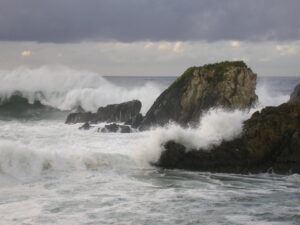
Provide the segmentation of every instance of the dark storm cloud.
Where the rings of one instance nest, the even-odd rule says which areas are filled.
[[[19,41],[60,42],[74,42],[86,40],[113,40],[129,42],[148,40],[154,41],[165,40],[169,41],[204,40],[208,41],[227,40],[252,40],[256,41],[267,40],[299,40],[300,34],[300,0],[295,0],[0,0],[0,40]]]

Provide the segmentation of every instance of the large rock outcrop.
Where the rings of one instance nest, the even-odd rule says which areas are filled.
[[[140,101],[138,100],[134,100],[132,101],[124,102],[124,103],[108,105],[105,107],[100,107],[97,111],[96,113],[86,112],[81,112],[73,113],[69,114],[66,120],[66,124],[83,123],[89,122],[90,123],[111,122],[125,122],[131,120],[139,115],[142,105]]]
[[[295,101],[300,99],[300,84],[298,84],[294,89],[290,96],[290,100],[288,101]]]
[[[165,144],[165,151],[163,152],[157,165],[166,168],[173,168],[217,172],[252,173],[273,171],[279,173],[300,173],[300,100],[292,102],[288,102],[277,107],[266,107],[260,112],[255,112],[250,119],[244,122],[243,132],[241,136],[231,141],[227,141],[218,146],[213,146],[210,150],[204,149],[191,150],[187,151],[183,145],[170,141]]]
[[[160,125],[164,125],[170,121],[174,121],[182,125],[184,125],[198,121],[202,113],[212,107],[222,107],[230,109],[242,109],[251,107],[257,101],[257,96],[255,93],[256,81],[257,75],[252,72],[243,61],[235,61],[233,62],[224,62],[213,64],[205,65],[201,67],[192,67],[185,71],[183,75],[173,82],[173,84],[160,95],[147,113],[140,127],[141,130],[145,129],[151,126]]]

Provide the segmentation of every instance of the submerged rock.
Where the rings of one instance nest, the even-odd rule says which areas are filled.
[[[300,99],[300,84],[298,84],[294,89],[290,96],[290,100],[288,101],[295,101]]]
[[[69,124],[76,123],[82,123],[88,122],[92,123],[109,122],[125,122],[137,116],[140,112],[142,104],[139,100],[134,100],[132,101],[124,102],[124,103],[108,105],[104,107],[100,107],[97,111],[96,113],[86,112],[81,112],[73,113],[69,114],[67,118],[65,123]]]
[[[98,131],[99,133],[99,131],[103,133],[119,132],[122,133],[130,133],[131,131],[130,127],[125,125],[120,125],[115,123],[111,123],[113,124],[105,125],[105,127],[101,129],[99,127]]]
[[[273,171],[279,173],[300,173],[300,100],[286,103],[276,107],[266,107],[260,112],[255,112],[252,117],[244,122],[243,132],[241,136],[231,141],[227,141],[217,146],[212,146],[210,150],[204,149],[197,149],[187,150],[183,145],[170,141],[165,144],[165,149],[156,165],[166,168],[174,168],[215,172],[253,173]]]
[[[81,130],[88,130],[92,128],[92,126],[87,122],[85,123],[80,127],[78,128]]]
[[[64,112],[50,106],[45,105],[43,104],[38,100],[34,100],[32,101],[23,96],[21,92],[15,91],[10,97],[4,98],[0,96],[0,120],[5,119],[3,120],[15,118],[30,119],[37,119],[50,118],[53,116],[59,116],[59,117],[64,115]],[[40,92],[36,92],[39,93],[40,95]]]
[[[154,125],[164,125],[170,121],[174,121],[182,125],[186,125],[198,121],[203,112],[213,107],[223,107],[229,109],[243,109],[251,107],[257,100],[257,96],[255,92],[256,81],[257,75],[252,72],[243,61],[236,61],[234,62],[227,62],[205,65],[201,67],[192,67],[185,71],[183,75],[173,82],[173,84],[160,95],[147,113],[139,128],[142,130]]]

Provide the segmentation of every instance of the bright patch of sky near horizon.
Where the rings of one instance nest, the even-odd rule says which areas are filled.
[[[72,68],[92,71],[104,75],[111,75],[166,76],[179,76],[187,67],[194,66],[199,66],[208,63],[212,63],[225,60],[243,60],[260,76],[300,76],[300,41],[282,42],[276,41],[257,42],[239,41],[234,40],[230,41],[219,41],[215,42],[197,41],[176,41],[172,42],[168,41],[150,42],[151,41],[126,43],[124,42],[90,42],[68,43],[48,43],[26,42],[0,42],[0,69],[5,70],[10,70],[20,67],[27,67],[34,68],[46,65],[64,65]]]

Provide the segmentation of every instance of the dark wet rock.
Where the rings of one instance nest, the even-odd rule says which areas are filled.
[[[88,130],[92,128],[92,126],[87,122],[85,123],[80,127],[78,128],[81,130]]]
[[[99,127],[98,131],[99,133],[99,131],[103,133],[119,132],[122,133],[130,133],[131,131],[130,127],[125,125],[120,125],[115,123],[111,123],[113,124],[105,125],[105,127],[101,129]]]
[[[137,114],[137,115],[133,117],[124,124],[127,125],[131,125],[132,128],[137,128],[139,127],[141,123],[144,118],[142,114],[141,113]]]
[[[77,113],[71,113],[68,115],[65,123],[68,124],[82,123],[91,122],[95,116],[95,113],[89,112],[81,112]]]
[[[231,141],[225,141],[217,146],[212,146],[210,150],[204,149],[190,150],[186,151],[186,147],[180,144],[170,141],[165,144],[165,149],[156,165],[166,168],[173,168],[193,170],[216,172],[249,173],[269,172],[284,173],[300,173],[300,100],[286,103],[276,107],[266,107],[260,112],[255,112],[250,119],[246,120],[244,124],[244,130],[241,136]]]
[[[97,123],[102,122],[125,122],[139,114],[142,106],[141,102],[138,100],[132,100],[134,101],[125,102],[120,104],[116,104],[108,105],[105,107],[100,107],[97,112],[93,122]]]
[[[170,141],[165,144],[165,150],[162,154],[159,161],[156,165],[166,168],[171,169],[183,169],[203,171],[216,172],[235,172],[242,173],[246,171],[242,166],[246,163],[247,157],[244,152],[240,152],[237,148],[239,141],[230,143],[226,143],[221,144],[218,148],[213,148],[210,150],[201,149],[197,150],[192,150],[186,151],[186,147],[173,141]]]
[[[8,120],[16,118],[24,119],[28,119],[32,120],[49,118],[50,119],[54,117],[61,117],[66,116],[64,112],[50,106],[42,104],[39,100],[35,100],[31,101],[23,96],[21,92],[15,91],[10,97],[4,98],[0,98],[0,120]],[[39,96],[43,93],[39,92],[36,92],[37,96]]]
[[[143,120],[144,118],[142,114],[139,114],[134,117],[133,116],[132,124],[133,129],[134,128],[138,128]]]
[[[236,61],[234,62],[227,62],[205,65],[201,67],[192,67],[185,71],[183,75],[173,82],[173,84],[160,95],[147,113],[140,127],[141,130],[147,129],[151,126],[164,125],[170,121],[174,121],[182,125],[197,122],[203,112],[213,107],[221,107],[229,109],[241,109],[250,108],[257,100],[257,96],[255,92],[256,81],[257,75],[252,72],[243,61]]]
[[[142,106],[141,102],[137,100],[133,100],[133,101],[126,102],[118,104],[107,105],[106,107],[100,107],[97,111],[96,113],[86,112],[81,112],[73,113],[69,114],[66,120],[67,124],[87,122],[93,123],[108,122],[125,122],[131,119],[139,114]]]
[[[300,84],[298,84],[294,89],[290,96],[290,100],[288,101],[295,101],[300,99]]]

